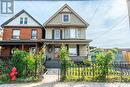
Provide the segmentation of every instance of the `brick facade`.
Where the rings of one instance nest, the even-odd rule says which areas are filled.
[[[12,38],[13,29],[19,29],[20,31],[20,40],[31,40],[32,30],[32,29],[36,29],[37,33],[37,40],[43,39],[42,38],[42,29],[40,28],[4,28],[3,36],[3,40],[11,40]]]

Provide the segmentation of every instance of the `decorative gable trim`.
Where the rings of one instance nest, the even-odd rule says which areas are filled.
[[[42,25],[45,26],[55,17],[59,14],[60,14],[62,10],[66,7],[78,18],[84,23],[86,27],[89,25],[86,21],[75,12],[71,7],[66,4],[62,7],[53,15]]]
[[[25,13],[31,18],[38,24],[40,24],[38,25],[42,27],[42,25],[34,18],[28,13],[23,9],[24,10],[22,10],[14,16],[2,24],[1,27],[4,27],[5,26],[13,20],[22,14]]]

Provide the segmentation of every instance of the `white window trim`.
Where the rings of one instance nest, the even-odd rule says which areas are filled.
[[[63,13],[62,16],[62,22],[65,23],[70,23],[70,14],[66,13]],[[68,22],[64,22],[64,15],[68,15],[69,19],[69,21]]]
[[[21,30],[17,29],[13,29],[12,34],[12,40],[20,40]],[[19,38],[13,38],[14,34],[14,30],[18,30],[19,32]]]
[[[76,46],[72,47],[74,46],[70,47],[72,46],[69,46],[69,56],[77,56],[77,48]],[[70,49],[76,49],[76,54],[75,52],[76,55],[74,55],[70,54]]]
[[[27,25],[28,23],[28,17],[24,17],[20,17],[20,22],[21,20],[21,18],[23,18],[21,26],[22,25]],[[25,24],[25,18],[27,18],[27,24]]]
[[[58,40],[62,38],[60,38],[61,36],[61,34],[60,29],[55,29],[54,32],[54,39]],[[59,33],[59,38],[56,38],[56,31],[60,32]]]

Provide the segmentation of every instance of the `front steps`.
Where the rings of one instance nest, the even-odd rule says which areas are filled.
[[[60,60],[54,59],[52,60],[47,60],[45,64],[45,67],[48,68],[60,68]]]

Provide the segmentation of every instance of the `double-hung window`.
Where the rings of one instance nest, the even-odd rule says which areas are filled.
[[[37,34],[36,36],[37,32],[36,29],[32,29],[32,39],[36,39],[36,38]]]
[[[70,29],[70,38],[76,38],[76,29]]]
[[[13,30],[13,34],[12,38],[15,39],[19,39],[20,37],[20,30]]]
[[[60,29],[55,29],[54,32],[54,39],[60,39],[61,38],[60,33]]]

